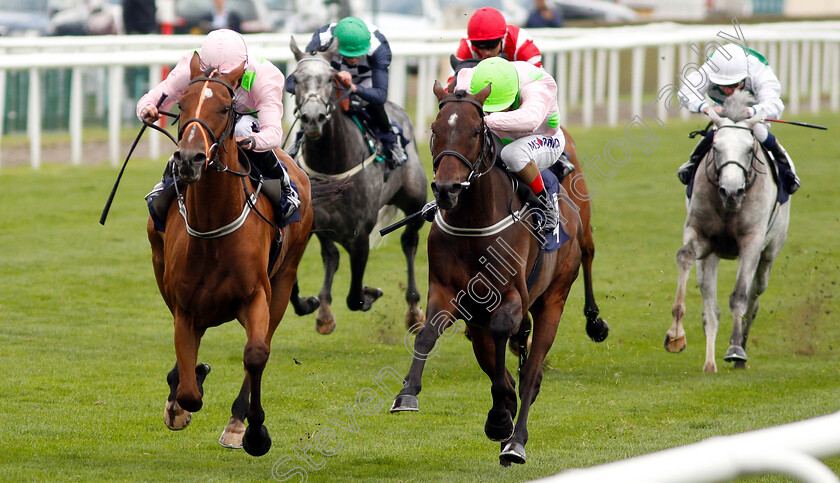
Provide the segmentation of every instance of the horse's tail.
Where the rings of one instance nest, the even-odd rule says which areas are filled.
[[[352,183],[351,178],[339,179],[328,179],[314,177],[310,178],[311,196],[311,201],[313,206],[317,206],[328,207],[337,204],[342,199],[344,191],[350,187]]]
[[[369,242],[369,246],[371,249],[378,248],[385,245],[386,238],[380,235],[380,230],[390,225],[395,222],[400,211],[395,205],[385,205],[379,210],[378,215],[377,222],[370,235]]]

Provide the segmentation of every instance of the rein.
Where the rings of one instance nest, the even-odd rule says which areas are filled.
[[[747,191],[751,188],[757,178],[756,162],[764,164],[758,159],[754,143],[751,159],[748,167],[744,167],[741,163],[733,160],[727,161],[718,166],[716,162],[714,149],[712,149],[710,159],[713,163],[707,163],[707,168],[705,172],[707,179],[712,186],[719,187],[719,180],[722,169],[729,165],[735,165],[743,171],[745,179],[745,186],[744,190]],[[719,126],[718,130],[726,128],[741,129],[751,131],[751,128],[745,126],[731,125]],[[714,166],[714,178],[713,180],[708,168]]]

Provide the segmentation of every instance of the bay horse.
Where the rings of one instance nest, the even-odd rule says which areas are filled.
[[[483,104],[492,89],[491,84],[474,95],[461,91],[449,95],[436,81],[434,91],[441,108],[432,126],[431,146],[435,175],[432,187],[439,209],[428,238],[429,270],[428,321],[415,340],[414,357],[403,388],[395,399],[390,412],[417,411],[423,368],[439,337],[452,335],[445,330],[459,319],[467,323],[475,355],[481,368],[491,379],[492,406],[485,422],[485,434],[490,440],[501,441],[500,463],[505,466],[526,461],[525,446],[528,440],[527,417],[540,389],[545,357],[553,343],[568,294],[581,266],[583,227],[577,211],[562,189],[559,205],[563,229],[571,237],[557,251],[541,253],[541,244],[528,222],[530,216],[516,194],[510,176],[496,164],[494,143],[483,117]],[[504,364],[507,341],[530,329],[529,312],[533,320],[533,334],[529,352],[520,359],[519,413],[517,419],[517,398],[514,379]]]
[[[238,113],[234,110],[234,92],[244,72],[244,63],[227,75],[214,70],[201,71],[198,53],[191,58],[191,81],[180,98],[181,117],[179,123],[178,147],[174,157],[176,179],[186,186],[168,210],[165,233],[156,232],[150,217],[147,229],[158,288],[174,318],[176,363],[167,378],[170,389],[163,420],[169,429],[180,430],[189,425],[191,414],[202,408],[203,382],[211,367],[206,364],[196,364],[199,345],[205,330],[236,318],[244,328],[247,336],[243,359],[245,375],[241,389],[231,408],[231,417],[220,439],[222,446],[245,449],[250,455],[261,456],[270,449],[271,440],[264,424],[265,416],[261,403],[262,374],[269,357],[272,337],[286,309],[300,260],[309,237],[312,217],[309,180],[300,169],[287,162],[289,175],[298,187],[301,201],[300,222],[292,223],[281,231],[275,223],[271,202],[247,178],[247,166],[239,156],[233,130]],[[282,238],[276,262],[269,266],[270,247]]]
[[[351,282],[346,301],[349,309],[367,311],[383,291],[363,285],[363,277],[369,255],[370,237],[382,208],[392,204],[408,215],[420,211],[426,202],[427,180],[417,151],[412,123],[405,112],[390,102],[386,103],[386,111],[391,121],[397,121],[410,142],[406,148],[408,159],[405,164],[391,171],[385,181],[385,162],[378,162],[360,127],[353,117],[344,114],[339,106],[339,95],[330,61],[337,52],[337,41],[325,52],[301,52],[292,37],[290,47],[298,63],[294,72],[296,108],[304,133],[300,155],[295,159],[312,179],[344,180],[347,184],[342,190],[338,200],[329,204],[314,204],[313,232],[320,241],[325,274],[318,298],[320,304],[314,302],[314,297],[300,298],[294,290],[292,301],[299,316],[311,313],[317,306],[316,329],[323,334],[330,334],[336,327],[335,317],[331,310],[333,279],[339,263],[338,242],[350,255]],[[407,280],[406,299],[408,306],[405,316],[407,328],[419,327],[426,318],[418,305],[420,297],[415,280],[415,256],[423,220],[418,216],[402,233],[401,242],[407,265]]]
[[[686,346],[685,332],[682,325],[685,314],[685,290],[692,263],[696,260],[698,282],[703,298],[703,319],[706,341],[704,372],[717,372],[714,349],[719,324],[720,310],[717,303],[717,272],[720,259],[739,259],[736,282],[729,301],[733,324],[729,347],[724,357],[725,362],[734,362],[734,368],[745,368],[747,336],[758,311],[758,297],[767,289],[771,265],[785,244],[790,214],[790,202],[777,203],[778,186],[771,171],[771,162],[750,130],[761,119],[760,115],[749,119],[745,109],[755,101],[746,91],[737,91],[725,101],[721,115],[710,109],[709,115],[716,128],[712,149],[699,164],[694,177],[692,196],[686,200],[687,214],[683,235],[683,244],[677,253],[678,279],[676,296],[672,311],[673,322],[666,334],[665,349],[671,352],[681,352]]]

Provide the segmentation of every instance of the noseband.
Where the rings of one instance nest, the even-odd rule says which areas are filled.
[[[213,131],[205,121],[197,117],[187,119],[182,125],[178,132],[178,141],[180,142],[186,129],[193,123],[198,124],[209,136],[212,141],[211,146],[205,146],[208,164],[217,162],[218,154],[219,141],[233,136],[233,128],[235,124],[236,112],[234,108],[235,96],[233,87],[222,79],[212,77],[215,73],[215,71],[206,77],[199,77],[190,81],[189,85],[199,82],[205,82],[201,97],[209,82],[214,82],[219,83],[226,87],[231,97],[231,102],[228,113],[228,119],[224,130],[221,135],[217,138]],[[197,109],[195,116],[199,115],[199,109]]]
[[[452,156],[464,163],[470,170],[466,180],[460,184],[465,188],[469,187],[474,180],[488,172],[492,167],[492,162],[495,158],[495,147],[488,128],[484,120],[484,115],[483,106],[478,102],[473,99],[461,96],[463,94],[456,94],[456,96],[442,99],[439,103],[439,110],[445,104],[451,102],[466,102],[472,104],[477,108],[481,118],[482,142],[482,147],[480,153],[475,161],[471,161],[459,152],[454,150],[445,150],[433,156],[433,171],[436,172],[442,158],[447,155]],[[483,165],[488,167],[480,173],[478,170]],[[491,161],[488,166],[487,160]]]

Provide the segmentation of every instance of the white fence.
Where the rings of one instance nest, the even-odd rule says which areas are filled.
[[[840,454],[840,412],[833,414],[785,425],[729,436],[711,438],[697,443],[620,461],[583,469],[574,469],[538,481],[548,483],[598,483],[602,482],[653,483],[694,483],[728,481],[742,475],[757,474],[783,474],[808,483],[837,483],[840,478],[818,459]]]
[[[682,25],[671,22],[637,26],[578,29],[551,29],[530,31],[543,53],[544,66],[558,81],[560,118],[565,121],[574,113],[585,128],[596,123],[618,125],[621,105],[629,111],[627,123],[647,105],[655,104],[657,117],[665,122],[669,114],[667,102],[658,102],[656,95],[664,86],[677,85],[682,66],[702,62],[701,53],[705,43],[713,41],[725,43],[719,33],[736,34],[734,25]],[[92,69],[103,70],[108,95],[102,99],[108,104],[109,160],[116,166],[124,155],[119,136],[126,97],[124,93],[124,71],[129,66],[150,67],[152,84],[159,81],[163,66],[174,64],[182,53],[200,46],[201,36],[108,36],[28,39],[0,38],[0,112],[4,114],[8,72],[24,70],[29,72],[27,131],[30,142],[30,164],[34,169],[41,165],[42,99],[41,77],[48,69],[71,69],[69,122],[71,138],[70,160],[75,165],[82,161],[82,103],[83,73]],[[776,24],[741,25],[744,40],[751,47],[764,53],[782,81],[788,114],[799,114],[804,101],[814,113],[826,107],[834,111],[840,110],[840,22],[789,22]],[[393,53],[388,98],[403,106],[410,97],[415,108],[412,113],[418,138],[426,138],[428,121],[436,109],[431,88],[434,80],[447,78],[449,57],[463,31],[442,31],[411,34],[389,33],[383,28],[390,39]],[[247,37],[251,51],[278,63],[286,63],[290,72],[294,65],[287,34],[262,34]],[[161,155],[160,135],[149,135],[150,153],[155,158]],[[656,72],[655,82],[645,82],[647,71]],[[296,37],[299,44],[308,44],[309,34]],[[655,55],[654,65],[648,65],[648,52]],[[3,129],[4,117],[0,115],[0,133]],[[680,116],[687,118],[690,114],[682,110]],[[0,167],[2,163],[2,148],[0,144]]]

